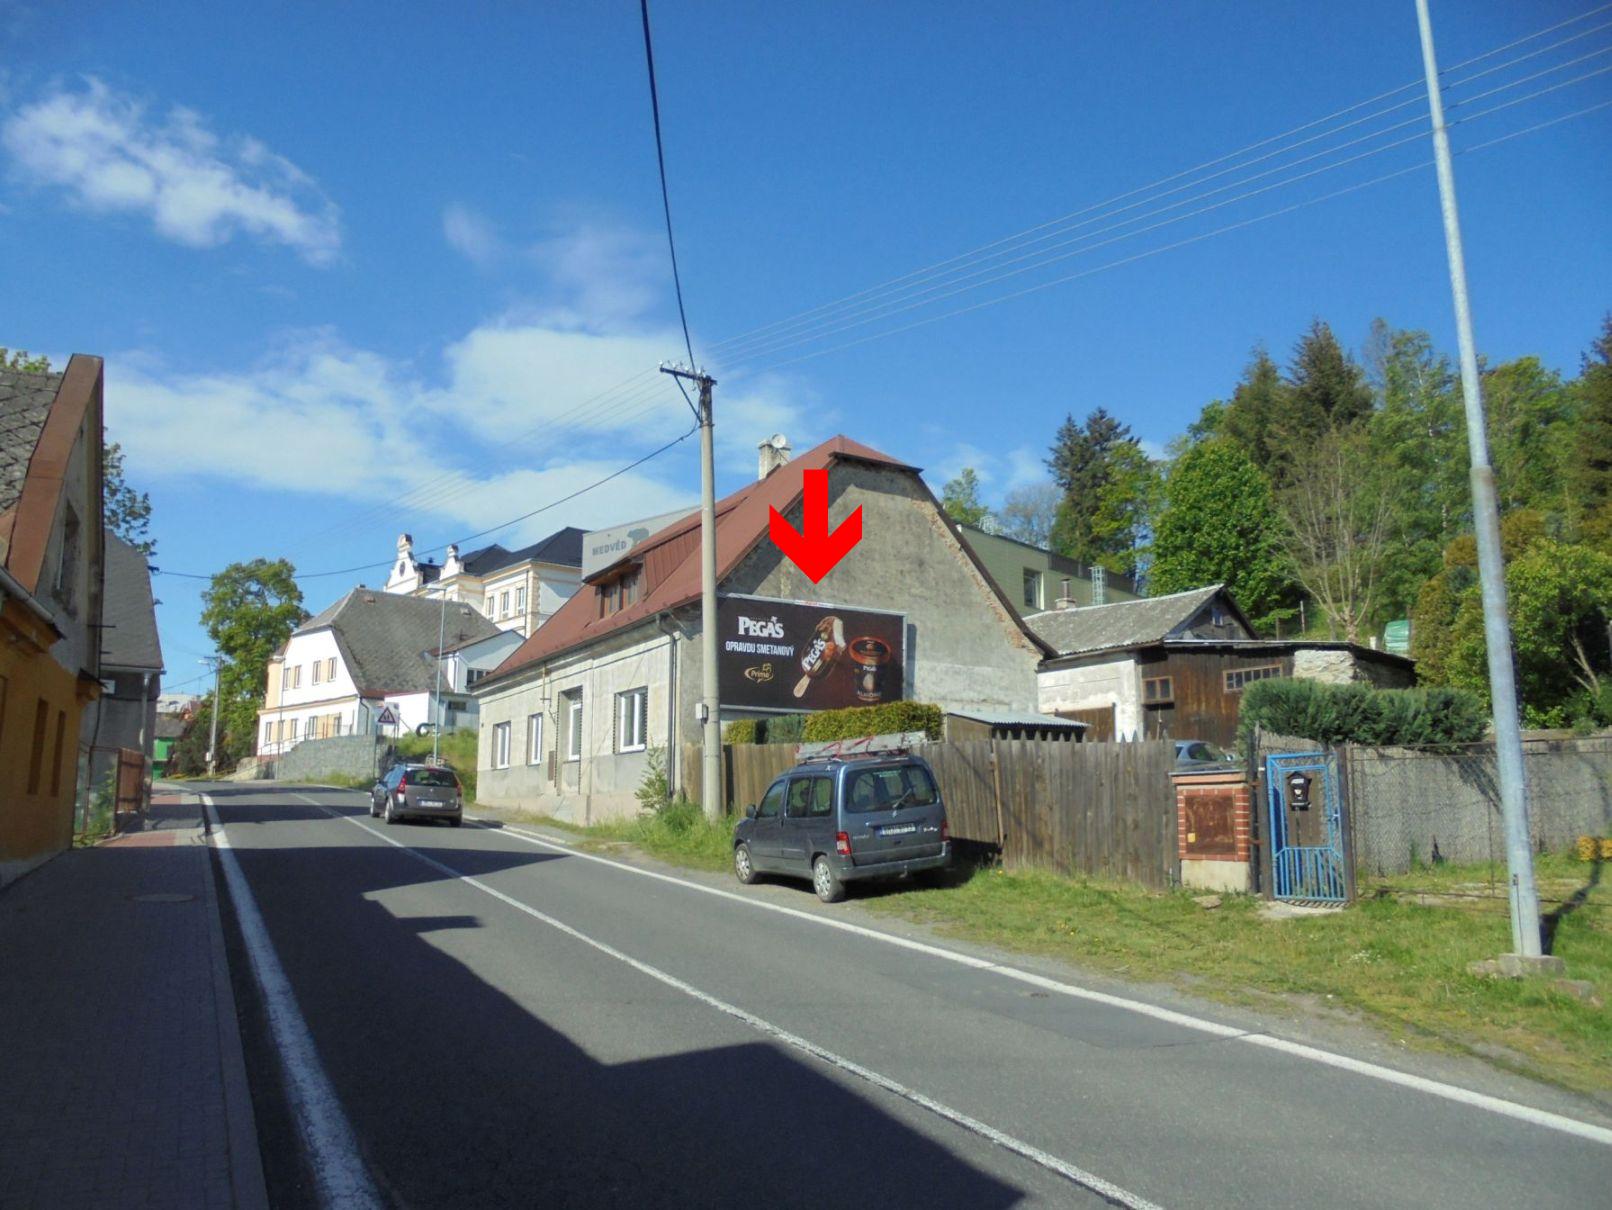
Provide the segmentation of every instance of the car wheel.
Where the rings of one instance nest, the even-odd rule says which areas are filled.
[[[826,903],[834,903],[842,901],[846,895],[846,887],[829,863],[826,857],[820,855],[814,860],[812,872],[813,887],[819,899]]]
[[[373,794],[368,807],[368,812],[371,818],[377,817],[379,813]]]
[[[394,800],[388,795],[386,802],[384,813],[385,822],[390,825],[397,823],[401,817],[396,809]]]
[[[758,875],[753,863],[752,857],[748,844],[742,842],[735,847],[733,863],[735,876],[741,884],[750,885],[756,882]]]

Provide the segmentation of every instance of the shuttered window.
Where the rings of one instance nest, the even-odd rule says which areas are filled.
[[[1165,705],[1173,702],[1173,678],[1168,676],[1143,679],[1143,697],[1145,705]]]

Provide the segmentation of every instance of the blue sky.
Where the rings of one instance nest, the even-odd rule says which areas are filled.
[[[0,344],[50,353],[93,352],[106,357],[108,435],[125,446],[131,480],[152,494],[161,568],[206,573],[240,557],[288,555],[306,573],[386,560],[402,529],[431,547],[542,506],[685,431],[687,407],[654,377],[594,399],[680,351],[661,223],[637,6],[627,0],[525,5],[55,4],[0,2]],[[973,463],[993,500],[1043,473],[1039,460],[1064,413],[1107,407],[1160,447],[1232,383],[1257,342],[1284,356],[1314,316],[1358,347],[1376,315],[1455,347],[1435,185],[1422,126],[1367,136],[1426,113],[1413,88],[1231,162],[1240,171],[1087,213],[1067,233],[913,283],[929,294],[879,294],[785,333],[819,340],[720,343],[955,257],[1417,81],[1422,67],[1411,0],[1295,3],[750,4],[661,0],[653,8],[674,217],[696,352],[716,374],[722,489],[753,475],[755,442],[783,430],[798,450],[841,430],[944,477]],[[1612,300],[1612,108],[1603,108],[1456,158],[1479,345],[1492,360],[1532,353],[1570,374]],[[1612,9],[1452,73],[1451,101],[1500,90],[1451,111],[1457,152],[1612,99]],[[602,525],[693,501],[698,457],[691,440],[602,488],[489,539],[519,543],[565,524]],[[1453,3],[1434,3],[1442,64],[1454,65],[1595,9],[1594,0]],[[193,677],[209,644],[196,622],[199,581],[157,578],[170,685]],[[318,609],[370,572],[306,580],[307,606]],[[1364,116],[1371,120],[1253,166],[1254,157]],[[1289,179],[1402,138],[1414,140],[1303,180]],[[890,330],[979,302],[994,304],[891,334]],[[1404,168],[1404,175],[1327,200],[1321,196]]]

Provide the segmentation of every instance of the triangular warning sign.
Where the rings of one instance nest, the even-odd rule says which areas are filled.
[[[385,706],[381,711],[377,718],[377,725],[390,725],[395,726],[398,722],[397,716],[390,706]]]

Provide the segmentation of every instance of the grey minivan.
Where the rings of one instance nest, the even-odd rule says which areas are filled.
[[[942,798],[928,764],[917,756],[812,759],[774,780],[759,804],[746,808],[746,818],[735,827],[733,857],[735,874],[741,883],[750,884],[762,873],[771,872],[809,878],[819,898],[830,903],[844,899],[848,881],[911,874],[944,868],[950,862],[951,844]]]
[[[383,815],[387,823],[395,823],[407,816],[445,818],[454,826],[461,826],[463,807],[462,791],[456,774],[449,768],[415,764],[394,765],[372,788],[369,812],[372,817]]]

